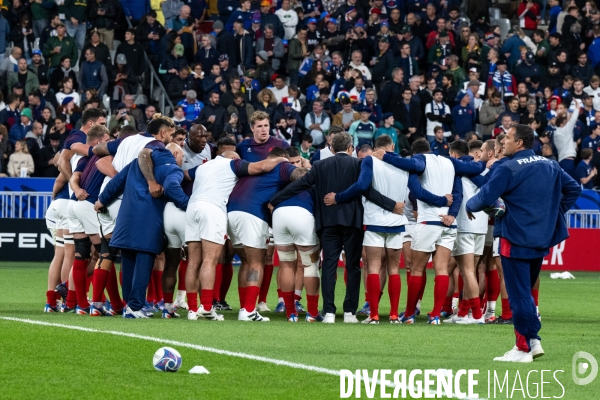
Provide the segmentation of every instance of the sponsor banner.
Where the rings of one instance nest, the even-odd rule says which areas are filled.
[[[0,219],[0,260],[5,261],[21,261],[50,262],[54,254],[53,239],[46,227],[46,221],[43,219]]]

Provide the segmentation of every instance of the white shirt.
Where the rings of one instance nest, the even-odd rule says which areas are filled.
[[[286,84],[282,89],[278,89],[274,86],[268,88],[272,91],[277,102],[277,104],[281,103],[283,98],[288,96],[288,87]]]
[[[467,201],[479,192],[479,188],[467,177],[463,177],[461,178],[463,189],[463,198],[459,212],[456,218],[457,230],[458,232],[479,234],[487,234],[488,220],[487,214],[482,211],[474,213],[475,219],[471,221],[468,217],[466,209],[466,205]],[[486,170],[485,173],[490,170]]]
[[[184,144],[183,151],[184,155],[183,162],[181,168],[185,171],[194,167],[210,161],[212,156],[210,147],[208,143],[206,144],[204,148],[200,153],[196,153],[192,151],[188,144],[187,138]]]
[[[321,130],[316,129],[310,130],[310,135],[312,136],[314,145],[318,146],[324,142],[325,138],[324,133],[329,130],[331,122],[329,117],[323,110],[318,118],[313,112],[308,113],[305,118],[305,125],[307,128],[314,123],[320,124]]]
[[[587,86],[587,87],[583,89],[588,94],[593,97],[593,107],[596,111],[600,111],[600,87],[596,88],[597,89],[592,89],[591,86]]]
[[[62,92],[58,92],[55,96],[58,104],[61,105],[62,101],[67,97],[72,97],[75,104],[79,107],[80,105],[80,94],[74,91],[72,93],[66,94]]]
[[[404,201],[408,195],[408,183],[409,173],[382,161],[374,157],[368,156],[372,159],[373,167],[372,187],[384,195],[397,202]],[[363,225],[368,225],[392,227],[402,226],[408,223],[407,218],[403,215],[394,214],[386,210],[367,200],[364,203]]]
[[[441,115],[452,114],[448,105],[444,103],[436,103],[434,100],[426,105],[425,110],[425,115],[432,113],[436,115]],[[442,123],[437,121],[432,121],[427,118],[426,132],[427,136],[434,137],[434,128],[437,126],[442,126]],[[432,104],[435,104],[439,111],[437,114],[433,112],[432,108]],[[444,131],[444,137],[451,137],[451,131]],[[445,106],[442,111],[442,104]]]
[[[352,62],[349,64],[352,68],[356,69],[360,70],[360,71],[367,81],[372,79],[372,77],[371,73],[368,67],[363,63],[362,63],[359,65],[357,65]]]
[[[452,193],[455,173],[453,163],[446,158],[432,154],[425,154],[426,163],[426,167],[424,171],[419,177],[420,182],[423,188],[436,195],[441,196]],[[435,207],[418,199],[418,216],[417,221],[418,223],[430,221],[441,222],[441,215],[447,215],[450,207]]]
[[[285,32],[284,39],[289,40],[293,38],[296,33],[296,27],[298,23],[298,16],[296,12],[291,9],[286,11],[281,8],[275,12],[282,24]]]
[[[577,155],[577,150],[575,141],[573,139],[573,131],[579,115],[579,107],[576,107],[571,115],[569,120],[564,127],[560,128],[557,127],[554,133],[554,143],[558,152],[558,160],[559,162],[567,158],[575,158]]]
[[[229,197],[239,178],[232,169],[234,160],[219,156],[212,160],[199,166],[196,172],[192,194],[188,203],[203,201],[219,206],[225,214],[227,211],[226,207]]]

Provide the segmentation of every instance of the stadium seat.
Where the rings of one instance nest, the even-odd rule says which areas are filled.
[[[108,115],[110,115],[111,111],[110,101],[110,97],[106,94],[105,93],[102,97],[102,103],[106,110]],[[108,126],[108,121],[107,124]]]
[[[510,20],[506,18],[502,18],[500,19],[490,19],[490,25],[498,25],[500,29],[501,33],[501,39],[504,40],[506,39],[508,32],[510,29]]]
[[[501,10],[498,8],[494,7],[490,7],[489,10],[490,19],[494,19],[498,20],[501,19]]]

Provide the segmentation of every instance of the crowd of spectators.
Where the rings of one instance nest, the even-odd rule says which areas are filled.
[[[82,110],[91,107],[110,108],[109,128],[114,133],[128,124],[143,132],[158,107],[150,90],[147,55],[174,107],[169,111],[178,125],[188,129],[195,123],[204,124],[214,141],[227,134],[239,141],[251,135],[248,120],[254,110],[270,114],[272,134],[298,146],[303,157],[310,158],[314,151],[327,145],[329,128],[338,124],[353,136],[355,146],[371,146],[378,135],[391,135],[398,153],[405,156],[415,138],[426,137],[437,154],[448,154],[448,143],[459,138],[488,140],[516,123],[529,124],[536,132],[535,153],[557,160],[573,176],[585,175],[585,185],[593,186],[599,164],[600,84],[600,17],[596,1],[526,0],[514,3],[510,31],[490,23],[487,2],[448,0],[120,0],[3,0],[0,27],[0,173],[16,176],[57,176],[52,160],[71,130],[77,129]]]

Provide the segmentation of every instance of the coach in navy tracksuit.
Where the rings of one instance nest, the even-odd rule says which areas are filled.
[[[163,214],[166,203],[170,201],[182,210],[186,209],[189,198],[181,188],[183,173],[170,150],[158,148],[151,152],[156,182],[164,187],[164,195],[158,198],[153,198],[148,191],[148,185],[138,165],[138,159],[131,162],[111,180],[99,197],[99,202],[103,205],[108,205],[123,192],[123,199],[110,245],[121,250],[123,275],[123,297],[127,302],[127,311],[124,317],[135,318],[145,318],[138,313],[144,305],[146,292],[156,256],[163,251]]]
[[[488,183],[481,187],[480,192],[469,200],[466,205],[467,212],[471,213],[480,211],[494,203],[501,196],[506,205],[506,212],[503,218],[495,220],[500,232],[500,254],[513,317],[516,339],[516,347],[494,361],[531,362],[534,356],[542,356],[543,352],[538,334],[541,326],[531,294],[531,290],[538,277],[541,268],[543,257],[549,253],[549,248],[568,238],[564,215],[575,202],[581,192],[580,186],[555,162],[534,154],[531,149],[534,139],[533,131],[527,125],[518,125],[509,130],[504,141],[504,153],[507,159],[502,165],[498,166]]]

